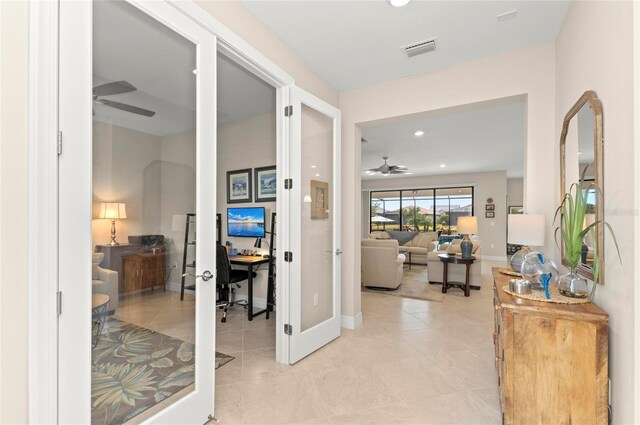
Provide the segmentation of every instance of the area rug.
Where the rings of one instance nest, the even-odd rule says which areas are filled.
[[[136,325],[110,318],[107,322],[97,345],[92,351],[92,424],[120,424],[125,422],[194,383],[194,372],[195,366],[194,345]],[[215,361],[216,369],[231,361],[234,357],[216,352]]]
[[[445,296],[442,292],[442,285],[433,285],[428,283],[428,275],[426,266],[413,265],[411,270],[407,269],[404,270],[404,277],[399,287],[395,290],[390,290],[370,288],[362,286],[362,291],[367,292],[387,295],[392,296],[432,301],[440,302],[444,300]]]

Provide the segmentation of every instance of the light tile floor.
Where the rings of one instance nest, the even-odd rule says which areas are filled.
[[[244,308],[237,306],[230,310],[226,325],[218,321],[216,350],[237,358],[216,371],[216,418],[224,424],[499,424],[501,420],[492,338],[493,322],[491,267],[505,264],[483,260],[483,288],[465,299],[461,290],[451,289],[443,302],[431,302],[367,293],[362,294],[363,324],[356,330],[342,330],[341,337],[292,366],[275,363],[275,320],[266,320],[261,315],[248,323]],[[115,317],[185,340],[193,341],[194,297],[189,295],[182,303],[176,293],[159,293],[126,299]]]

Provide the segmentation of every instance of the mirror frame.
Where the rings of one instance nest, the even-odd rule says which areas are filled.
[[[596,194],[596,221],[600,221],[604,219],[604,187],[603,152],[604,148],[603,129],[603,116],[601,103],[594,91],[590,90],[584,93],[567,113],[564,118],[560,141],[560,203],[566,192],[566,140],[570,121],[584,105],[588,103],[593,113],[594,121],[594,150],[595,182],[599,187],[601,192]],[[598,283],[604,284],[604,225],[596,226],[596,244],[599,255],[599,271],[600,277]],[[581,264],[576,268],[577,273],[593,281],[593,270]],[[565,254],[564,242],[561,239],[560,244],[561,248],[562,264],[568,266]]]

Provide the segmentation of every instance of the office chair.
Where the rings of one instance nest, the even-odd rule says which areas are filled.
[[[216,307],[223,308],[223,315],[221,322],[225,323],[227,314],[228,308],[234,304],[233,297],[234,289],[230,286],[234,285],[238,288],[240,288],[239,282],[249,279],[249,272],[246,270],[235,270],[231,268],[231,264],[229,260],[226,247],[222,246],[221,244],[217,244],[216,261],[217,275],[216,286],[218,294],[218,299],[216,303]],[[254,271],[251,278],[255,278],[257,275]]]

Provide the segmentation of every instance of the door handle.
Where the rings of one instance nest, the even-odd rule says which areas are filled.
[[[197,279],[198,278],[202,278],[203,281],[207,281],[213,278],[214,277],[212,273],[208,270],[206,270],[200,275],[195,275],[191,273],[185,273],[181,276],[185,277],[188,276],[192,276]]]
[[[336,255],[340,255],[342,254],[342,250],[338,248],[339,249],[336,249],[335,253]]]

